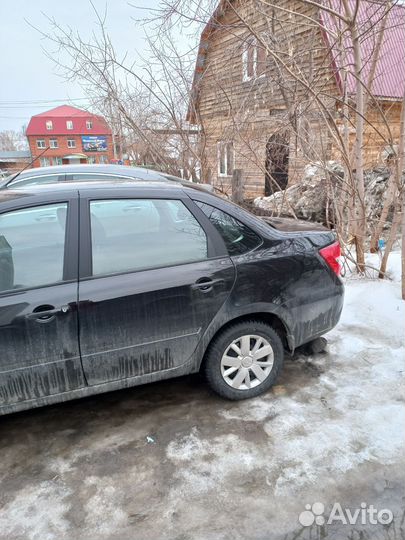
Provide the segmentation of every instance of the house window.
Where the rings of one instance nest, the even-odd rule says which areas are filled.
[[[265,74],[266,62],[266,50],[262,44],[258,42],[256,38],[249,38],[246,42],[242,56],[243,76],[243,81],[249,81],[257,78]]]
[[[41,157],[40,160],[40,165],[41,167],[45,167],[50,166],[50,159],[46,157]]]
[[[49,140],[49,144],[50,148],[58,148],[58,143],[57,139],[54,138]]]
[[[66,123],[66,127],[68,130],[72,130],[73,128],[73,121],[69,120],[67,120]]]
[[[108,162],[108,157],[104,155],[100,155],[99,158],[99,163],[102,164],[107,164]]]
[[[36,141],[37,147],[37,148],[42,149],[46,148],[45,141],[44,139],[39,139]]]
[[[233,142],[218,142],[218,176],[231,176],[233,172],[234,164],[234,157]]]
[[[94,156],[88,156],[87,160],[88,164],[95,164],[96,162],[96,157]]]
[[[76,143],[75,139],[69,139],[68,138],[67,143],[68,148],[74,148],[76,147]]]
[[[55,165],[62,165],[63,163],[62,158],[60,157],[54,157],[52,160],[52,164]]]
[[[53,128],[53,122],[51,120],[47,120],[46,123],[46,129],[48,130],[52,130]]]
[[[93,122],[91,120],[87,120],[86,123],[86,129],[91,130],[93,126]]]

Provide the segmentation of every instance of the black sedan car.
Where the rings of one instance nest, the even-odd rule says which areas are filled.
[[[343,301],[343,286],[339,276],[339,247],[332,232],[325,229],[283,232],[236,206],[201,189],[170,182],[65,182],[0,192],[0,414],[6,413],[182,375],[203,370],[212,388],[223,397],[236,400],[256,396],[271,387],[281,370],[285,348],[292,350],[333,328],[339,320]]]

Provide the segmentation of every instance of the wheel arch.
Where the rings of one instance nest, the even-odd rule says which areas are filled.
[[[241,315],[233,318],[229,320],[216,331],[207,344],[201,359],[200,369],[203,365],[211,344],[221,333],[234,324],[246,321],[259,321],[270,325],[281,337],[284,348],[292,352],[294,351],[294,336],[290,334],[286,323],[277,315],[271,312],[254,312]]]

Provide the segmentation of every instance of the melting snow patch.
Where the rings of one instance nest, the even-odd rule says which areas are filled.
[[[70,495],[70,491],[58,482],[44,481],[37,485],[22,489],[13,500],[0,509],[0,533],[2,538],[23,538],[31,540],[55,540],[63,537],[69,527],[69,523],[64,517],[70,506],[64,503],[64,499]]]
[[[245,479],[248,472],[256,468],[261,459],[259,449],[256,449],[254,444],[241,439],[233,434],[229,434],[209,439],[200,438],[197,428],[193,428],[191,433],[178,441],[174,441],[169,444],[167,450],[167,457],[177,464],[176,475],[181,484],[181,491],[186,490],[194,495],[203,493],[211,489],[216,489],[230,475],[239,475]]]
[[[108,477],[102,478],[92,476],[85,479],[86,486],[90,488],[94,487],[96,491],[94,495],[90,496],[85,506],[85,510],[87,514],[86,521],[86,527],[96,536],[110,535],[126,523],[127,519],[127,514],[118,507],[123,493],[114,486],[114,480]],[[94,534],[96,530],[98,534]]]
[[[369,460],[389,464],[400,460],[405,436],[405,411],[402,379],[405,355],[404,339],[405,327],[405,303],[399,298],[399,288],[395,283],[352,280],[347,285],[345,306],[340,324],[330,335],[329,360],[326,373],[320,376],[318,383],[309,390],[313,398],[322,395],[326,406],[320,409],[315,400],[300,402],[299,395],[278,399],[276,403],[277,414],[276,419],[266,422],[264,428],[275,442],[273,452],[274,460],[270,469],[271,477],[275,478],[275,493],[288,495],[298,487],[346,472]]]

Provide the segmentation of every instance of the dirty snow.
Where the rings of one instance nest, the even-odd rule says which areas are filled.
[[[68,508],[66,500],[71,491],[59,482],[47,481],[42,481],[38,485],[27,488],[18,494],[10,504],[0,510],[0,538],[5,539],[17,538],[20,539],[27,538],[35,540],[40,540],[50,538],[56,538],[56,535],[63,535],[70,526],[64,515]]]

